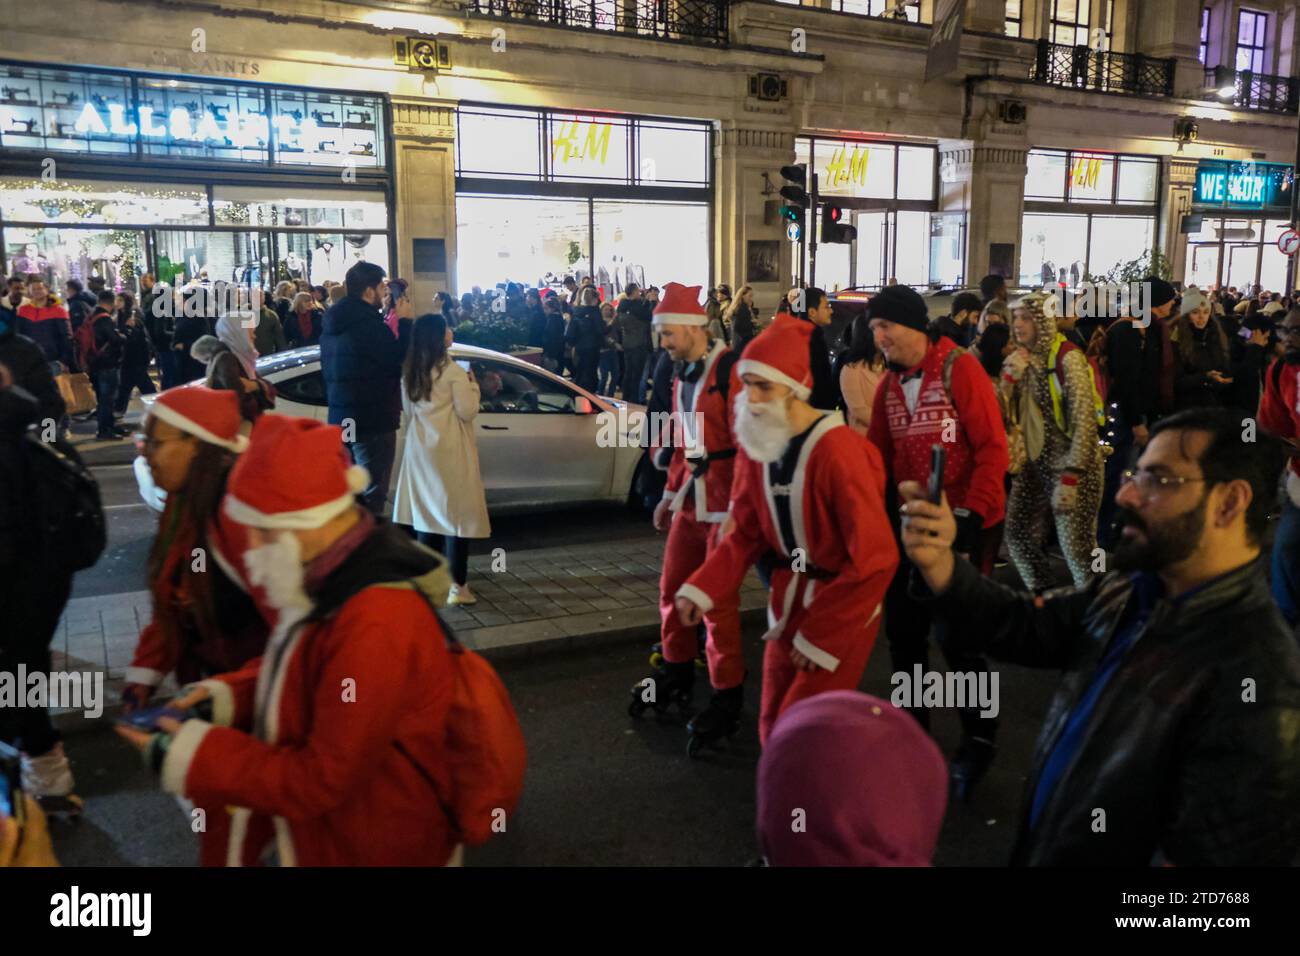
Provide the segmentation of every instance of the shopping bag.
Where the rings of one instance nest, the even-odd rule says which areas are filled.
[[[88,375],[84,373],[64,373],[55,377],[57,386],[66,406],[67,414],[80,414],[94,410],[97,404],[96,396]]]

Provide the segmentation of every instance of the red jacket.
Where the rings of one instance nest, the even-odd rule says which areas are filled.
[[[792,510],[796,547],[803,550],[802,568],[818,574],[806,585],[804,606],[792,608],[797,563],[787,550],[778,532],[767,466],[743,456],[736,467],[745,471],[732,504],[735,526],[679,591],[707,612],[722,596],[735,592],[751,566],[766,551],[773,548],[790,559],[774,563],[769,612],[781,625],[769,638],[792,635],[794,646],[827,670],[835,671],[852,642],[868,639],[864,629],[877,613],[898,565],[898,552],[884,504],[885,472],[877,449],[846,425],[838,412],[826,416],[808,436],[788,494],[802,506]]]
[[[72,336],[69,315],[63,307],[52,302],[43,307],[38,307],[29,302],[18,307],[19,324],[18,331],[36,341],[41,347],[48,362],[59,361],[68,366],[72,365]]]
[[[1259,426],[1285,439],[1300,440],[1300,365],[1289,365],[1280,357],[1267,369],[1258,414]],[[1296,476],[1300,476],[1300,458],[1292,457],[1288,466]]]
[[[691,502],[700,521],[721,523],[726,517],[735,467],[734,399],[744,390],[736,373],[736,362],[729,363],[729,392],[725,399],[718,385],[719,360],[732,352],[718,342],[706,356],[704,373],[696,384],[692,416],[688,416],[687,435],[683,436],[681,424],[677,424],[683,415],[682,381],[674,378],[672,406],[676,434],[663,495],[664,499],[676,499],[675,512]],[[693,437],[698,444],[695,422],[703,420],[703,450],[710,455],[722,452],[723,456],[709,461],[706,473],[693,481],[690,477],[696,461],[688,460],[688,444]]]
[[[253,865],[274,847],[281,865],[445,865],[453,852],[455,838],[430,781],[447,793],[443,743],[454,680],[440,625],[425,600],[412,589],[380,585],[367,588],[348,599],[336,616],[274,635],[265,655],[235,672],[203,683],[213,692],[214,721],[187,720],[172,741],[161,770],[164,789],[185,795],[207,810],[213,833],[229,832],[229,863]],[[219,852],[205,839],[204,863],[220,863]],[[260,704],[254,701],[260,674],[267,690]],[[232,810],[229,820],[210,820],[221,808]]]
[[[880,450],[893,486],[910,479],[925,485],[929,475],[932,444],[942,444],[947,448],[944,488],[951,507],[968,509],[981,515],[985,528],[998,524],[1004,519],[1006,499],[1004,481],[1009,465],[1007,440],[993,385],[977,359],[971,354],[960,355],[951,366],[951,397],[946,394],[943,379],[944,358],[957,346],[946,337],[931,345],[920,365],[923,374],[915,409],[909,413],[898,374],[889,370],[876,391],[868,437]]]

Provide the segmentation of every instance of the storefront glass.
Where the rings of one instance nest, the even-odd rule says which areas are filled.
[[[182,185],[153,185],[85,180],[43,180],[13,177],[0,177],[0,217],[7,221],[84,224],[150,223],[184,225],[208,225],[207,194],[205,187]]]
[[[1026,287],[1042,285],[1060,281],[1079,281],[1085,268],[1088,246],[1087,237],[1088,215],[1036,214],[1025,214],[1022,230],[1022,249],[1019,284]]]
[[[456,290],[462,293],[474,287],[491,288],[508,281],[557,288],[565,276],[591,276],[608,298],[628,283],[662,285],[668,281],[707,285],[710,280],[711,131],[709,124],[654,118],[544,110],[524,110],[473,105],[457,111]]]
[[[1276,244],[1289,223],[1283,218],[1289,214],[1291,167],[1280,164],[1205,160],[1199,161],[1193,190],[1192,215],[1200,217],[1200,225],[1188,234],[1184,281],[1203,287],[1236,286],[1239,290],[1259,284],[1268,291],[1285,291],[1288,262]]]
[[[146,270],[145,240],[143,231],[124,229],[50,227],[6,227],[3,232],[5,257],[9,274],[41,276],[60,295],[68,279],[87,280],[92,277],[104,277],[109,288],[117,291],[137,292],[139,276]]]

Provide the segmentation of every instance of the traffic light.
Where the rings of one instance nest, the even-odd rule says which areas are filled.
[[[807,209],[810,203],[807,191],[807,164],[796,164],[780,168],[780,174],[787,184],[778,191],[787,204],[782,206],[780,211],[782,219],[791,223],[802,223]]]
[[[855,227],[842,222],[844,216],[843,211],[839,206],[827,203],[822,206],[821,217],[821,229],[820,242],[825,243],[850,243],[857,237],[857,231]]]

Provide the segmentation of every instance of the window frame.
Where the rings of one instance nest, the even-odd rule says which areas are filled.
[[[1089,23],[1092,4],[1091,0],[1074,0],[1075,6],[1074,20],[1063,19],[1059,14],[1059,6],[1062,0],[1052,0],[1051,15],[1049,27],[1052,43],[1060,43],[1057,39],[1057,28],[1074,30],[1074,42],[1070,44],[1059,44],[1067,46],[1090,46],[1090,32]],[[1080,40],[1080,30],[1084,39]]]
[[[1269,15],[1265,12],[1242,8],[1238,12],[1237,29],[1235,33],[1234,64],[1239,72],[1249,72],[1257,74],[1265,73],[1268,38]],[[1243,25],[1249,15],[1253,20],[1253,42],[1243,45],[1240,39]],[[1246,68],[1236,66],[1239,62],[1242,50],[1249,51],[1250,66]]]

